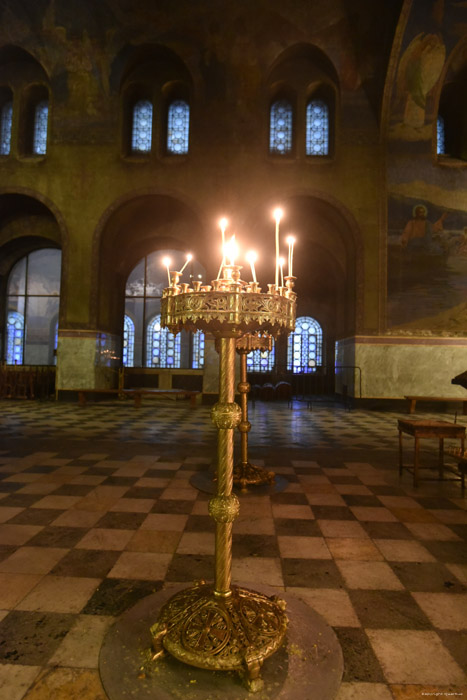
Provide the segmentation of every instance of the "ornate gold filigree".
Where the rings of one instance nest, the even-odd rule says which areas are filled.
[[[234,493],[229,496],[218,496],[214,497],[209,501],[208,510],[211,517],[217,522],[233,522],[238,515],[240,506],[237,496]]]

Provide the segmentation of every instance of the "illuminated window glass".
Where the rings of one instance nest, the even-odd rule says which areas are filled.
[[[34,115],[33,151],[34,154],[42,155],[46,153],[47,147],[47,136],[48,114],[48,100],[42,100],[36,104]]]
[[[153,110],[151,102],[147,100],[139,100],[133,107],[132,136],[131,147],[133,152],[151,152]]]
[[[322,331],[321,327],[317,321],[310,317],[305,316],[297,318],[296,323],[295,331],[288,336],[287,361],[287,369],[293,371],[293,373],[308,373],[316,371],[316,368],[322,364]]]
[[[437,121],[437,154],[445,154],[445,124],[444,120],[442,116],[438,116]]]
[[[324,156],[329,154],[329,112],[328,107],[324,101],[317,99],[309,102],[307,106],[306,115],[306,155],[311,156]]]
[[[129,367],[134,366],[134,353],[135,331],[135,325],[131,318],[126,314],[124,318],[123,343],[123,352],[122,361],[124,366]]]
[[[193,334],[192,341],[192,369],[200,369],[204,367],[205,347],[205,336],[203,332],[198,330],[197,332]]]
[[[275,347],[273,343],[272,350],[263,352],[258,349],[251,351],[246,357],[247,367],[247,371],[252,372],[267,372],[273,370],[275,361]]]
[[[6,301],[7,313],[5,332],[5,359],[8,364],[44,365],[54,365],[55,352],[57,345],[57,326],[60,298],[61,252],[56,249],[39,249],[20,259],[13,268],[8,277]]]
[[[12,100],[4,103],[1,110],[0,121],[0,155],[9,155],[10,152],[11,142],[12,120],[13,106]]]
[[[285,155],[290,153],[292,149],[292,130],[293,114],[292,105],[287,101],[281,100],[273,103],[270,112],[270,153],[276,155]]]
[[[9,312],[7,319],[7,339],[6,360],[7,364],[14,365],[14,364],[23,365],[24,327],[24,316],[17,312]]]
[[[157,315],[148,325],[147,332],[147,348],[146,367],[170,368],[180,368],[180,333],[176,336],[166,328],[161,327],[161,316]]]
[[[171,103],[169,107],[168,114],[167,149],[169,153],[179,155],[188,153],[189,137],[189,123],[190,111],[188,103],[182,100],[178,100]]]

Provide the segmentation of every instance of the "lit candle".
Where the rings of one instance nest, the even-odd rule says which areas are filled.
[[[164,257],[162,260],[163,265],[165,265],[167,269],[168,281],[169,286],[171,286],[170,272],[170,268],[171,260],[169,257]]]
[[[228,220],[224,217],[219,220],[219,225],[221,229],[222,241],[222,259],[218,274],[216,279],[219,279],[222,272],[223,267],[225,264],[225,231],[228,225]]]
[[[288,244],[289,248],[288,255],[288,276],[292,276],[293,272],[293,251],[295,240],[294,236],[289,235],[286,240]]]
[[[283,267],[285,263],[285,259],[282,257],[280,257],[279,260],[280,271],[281,283],[281,287],[285,286],[284,285],[283,268]]]
[[[275,284],[277,289],[279,282],[279,226],[283,213],[282,209],[276,208],[273,213],[276,222],[275,233],[276,262],[275,273]]]
[[[234,266],[235,262],[235,258],[238,254],[238,247],[235,239],[235,235],[233,235],[228,243],[225,244],[224,249],[224,258],[228,256],[230,261],[229,264],[230,266]]]
[[[192,254],[188,254],[187,257],[185,264],[183,266],[180,271],[180,275],[181,275],[186,267],[187,263],[191,261],[193,257]]]
[[[253,280],[254,283],[257,283],[254,264],[257,259],[257,255],[255,251],[251,251],[246,255],[246,259],[250,264]]]

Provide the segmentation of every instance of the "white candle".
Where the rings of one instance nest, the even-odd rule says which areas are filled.
[[[288,253],[288,276],[292,276],[293,274],[293,251],[295,240],[294,236],[289,235],[286,240],[288,244],[289,248]]]
[[[276,208],[273,213],[276,222],[275,233],[275,243],[276,255],[275,278],[275,284],[277,289],[279,282],[279,226],[281,219],[283,215],[283,211],[279,208]]]
[[[253,280],[254,283],[257,283],[254,264],[257,259],[257,255],[254,251],[250,251],[247,255],[246,258],[247,260],[250,264]]]
[[[285,286],[284,285],[283,268],[283,267],[285,263],[285,259],[282,257],[280,257],[279,260],[280,271],[281,283],[281,287]]]
[[[181,275],[186,267],[187,263],[191,261],[193,257],[192,254],[188,254],[187,257],[185,264],[183,266],[180,271],[180,275]]]
[[[165,265],[167,269],[168,281],[169,286],[171,286],[170,272],[170,268],[171,260],[169,257],[164,257],[162,260],[163,265]]]
[[[222,259],[218,274],[216,279],[219,279],[222,272],[223,267],[225,264],[225,231],[228,225],[228,220],[224,217],[219,220],[219,225],[221,229],[222,243]]]

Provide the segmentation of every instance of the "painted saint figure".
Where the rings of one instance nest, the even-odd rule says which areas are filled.
[[[417,204],[413,209],[413,215],[412,219],[408,221],[401,235],[400,240],[401,246],[409,251],[418,251],[433,254],[439,254],[443,252],[443,249],[439,242],[443,229],[443,222],[447,213],[443,213],[439,219],[432,225],[427,218],[427,209],[425,205],[421,204]]]

